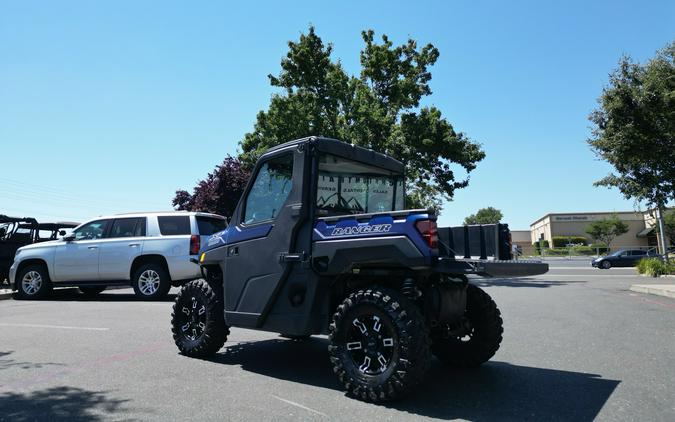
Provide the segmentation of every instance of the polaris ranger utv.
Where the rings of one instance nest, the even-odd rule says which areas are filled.
[[[366,401],[387,401],[405,396],[422,380],[433,354],[448,364],[474,367],[490,359],[499,347],[503,334],[501,314],[492,300],[483,290],[469,283],[466,275],[528,276],[547,272],[548,264],[475,258],[466,250],[458,260],[452,230],[443,230],[440,244],[435,215],[430,210],[404,209],[404,165],[391,157],[332,139],[310,137],[279,145],[262,154],[226,230],[213,235],[199,257],[203,278],[184,285],[176,298],[172,315],[172,335],[181,353],[196,358],[215,354],[225,343],[230,326],[276,332],[295,339],[323,333],[329,336],[329,355],[335,373],[348,392]],[[481,229],[480,256],[486,251],[485,232]],[[469,239],[465,235],[462,244],[470,249]],[[492,244],[499,259],[498,245]]]

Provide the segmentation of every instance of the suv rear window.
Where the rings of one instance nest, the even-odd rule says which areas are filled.
[[[159,216],[158,220],[160,232],[163,235],[187,235],[191,234],[190,223],[189,216]]]
[[[225,229],[227,224],[225,220],[216,218],[204,217],[197,216],[196,219],[198,227],[198,231],[200,235],[211,235],[215,233],[219,232]]]

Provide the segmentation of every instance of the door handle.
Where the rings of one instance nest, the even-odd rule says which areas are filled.
[[[137,247],[141,245],[138,243],[130,243],[129,246],[132,247]]]
[[[228,250],[228,256],[238,256],[239,254],[239,250],[238,246],[233,246],[235,247],[230,247]]]
[[[88,249],[92,250],[97,249],[98,249],[98,246],[94,245],[90,246],[88,246]]]
[[[281,253],[279,256],[279,262],[283,263],[286,262],[301,262],[306,260],[306,254],[304,251],[300,253]]]

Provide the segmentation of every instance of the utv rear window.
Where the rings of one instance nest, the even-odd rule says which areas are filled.
[[[211,235],[215,233],[219,232],[225,229],[227,224],[225,220],[221,219],[205,217],[201,217],[197,216],[196,218],[198,229],[200,235]]]
[[[159,216],[158,220],[160,232],[163,235],[187,235],[191,234],[190,223],[189,216]]]
[[[319,167],[317,189],[317,200],[316,205],[320,215],[327,215],[384,212],[404,209],[404,196],[403,177],[391,171],[329,154],[322,154],[319,158]]]

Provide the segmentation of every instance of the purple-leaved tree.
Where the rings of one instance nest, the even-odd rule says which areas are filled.
[[[191,194],[185,190],[177,190],[172,203],[177,210],[198,211],[210,212],[230,217],[236,206],[249,178],[250,172],[240,160],[228,155],[220,165],[216,166],[215,170],[207,175],[206,179],[199,181]]]

